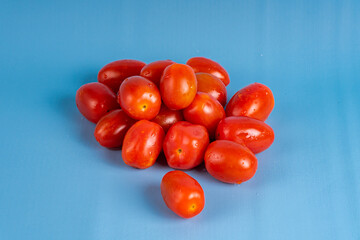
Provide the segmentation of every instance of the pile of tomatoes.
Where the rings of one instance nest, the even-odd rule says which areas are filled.
[[[167,163],[170,167],[178,170],[168,172],[163,178],[161,184],[161,193],[167,206],[181,217],[189,218],[201,213],[205,203],[204,191],[196,180],[181,170],[189,170],[205,162],[205,168],[214,178],[227,183],[242,183],[253,177],[257,169],[258,162],[255,154],[267,149],[274,142],[274,133],[271,127],[265,123],[274,106],[274,98],[270,89],[263,84],[253,83],[236,92],[227,104],[227,86],[230,82],[229,75],[221,65],[210,59],[202,57],[195,57],[188,60],[186,64],[181,64],[168,60],[156,61],[148,64],[135,60],[119,60],[106,65],[98,72],[98,81],[81,86],[76,93],[76,104],[83,116],[96,124],[94,135],[99,144],[108,148],[122,148],[122,159],[129,166],[141,169],[149,168],[156,162],[160,153],[164,153]]]

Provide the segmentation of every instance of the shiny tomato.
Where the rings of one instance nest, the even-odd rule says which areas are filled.
[[[209,143],[209,137],[206,128],[200,125],[191,124],[190,122],[181,121],[174,124],[169,130],[165,137],[163,144],[163,150],[166,157],[167,162],[170,167],[178,169],[190,169],[195,167],[202,163],[205,151]]]
[[[139,120],[144,119],[148,120],[152,119],[159,113],[161,106],[161,98],[160,93],[158,89],[154,83],[147,79],[140,76],[134,76],[128,78],[124,80],[120,87],[118,96],[118,100],[122,108],[131,118]]]
[[[120,107],[116,100],[116,96],[106,85],[99,83],[95,82],[93,83],[89,83],[82,86],[77,90],[76,95],[76,104],[78,109],[83,116],[87,119],[92,122],[97,123],[101,117],[102,117],[110,111],[114,109],[120,108]]]
[[[203,210],[205,203],[205,197],[204,192],[200,184],[193,178],[187,174],[181,171],[170,171],[163,176],[161,183],[161,193],[165,203],[169,209],[170,209],[179,216],[183,218],[191,218],[199,214]]]
[[[253,83],[238,91],[230,100],[226,108],[226,116],[245,116],[257,119],[263,121],[267,119],[274,107],[274,97],[271,90],[266,86],[262,84],[258,83]]]
[[[110,112],[101,118],[98,122],[95,129],[94,134],[95,138],[102,146],[110,148],[117,148],[122,146],[123,140],[125,135],[127,131],[136,121],[132,119],[122,110],[118,109]]]
[[[158,124],[163,128],[166,133],[168,130],[174,123],[184,120],[182,112],[178,110],[172,110],[166,107],[166,105],[162,104],[161,108],[158,114],[152,121]]]
[[[196,73],[196,76],[198,84],[198,92],[202,92],[207,93],[213,97],[217,100],[224,106],[226,105],[227,99],[227,91],[225,86],[223,82],[218,78],[211,74],[207,73]]]
[[[205,166],[208,172],[215,178],[223,182],[230,183],[235,183],[239,184],[246,181],[250,179],[254,176],[257,169],[257,159],[253,153],[246,147],[240,144],[231,141],[225,140],[217,140],[211,143],[210,143],[205,153]]]
[[[270,147],[274,140],[274,132],[271,127],[262,121],[255,119],[247,117],[227,117],[219,122],[216,132],[216,139],[221,140],[228,140],[236,142],[244,145],[250,149],[255,154],[263,151]]]
[[[146,64],[143,62],[136,60],[122,59],[124,60],[120,60],[112,62],[106,65],[99,71],[98,76],[98,80],[99,82],[104,84],[111,88],[115,93],[117,93],[121,84],[123,80],[131,76],[138,75],[139,75],[141,70]]]
[[[196,94],[197,90],[197,82],[195,74],[192,68],[186,65],[174,63],[165,68],[162,77],[160,81],[160,90],[163,101],[166,106],[171,109],[178,110],[182,109],[190,105],[194,98]]]
[[[229,76],[226,70],[218,63],[210,59],[202,57],[193,57],[188,60],[186,64],[192,67],[196,73],[201,72],[203,72],[211,74],[217,77],[218,78],[227,86],[230,82]]]
[[[128,165],[137,168],[144,169],[152,166],[155,162],[161,151],[162,147],[163,139],[165,134],[161,126],[153,122],[146,120],[140,120],[133,125],[127,132],[124,139],[123,143],[122,154],[123,161]]]
[[[143,67],[140,73],[140,75],[155,83],[158,87],[159,86],[161,77],[165,68],[170,65],[174,63],[172,60],[161,60],[153,62],[152,62],[148,64]]]

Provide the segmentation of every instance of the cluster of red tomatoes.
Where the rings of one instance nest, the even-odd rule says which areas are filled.
[[[120,60],[105,65],[98,74],[98,82],[85,84],[79,88],[76,94],[76,103],[79,110],[86,119],[97,124],[94,133],[96,139],[102,146],[110,148],[122,148],[122,159],[128,166],[143,169],[153,166],[162,150],[169,166],[175,169],[186,170],[194,168],[204,162],[207,171],[218,180],[228,183],[241,183],[253,177],[256,171],[258,162],[254,154],[264,151],[271,145],[274,139],[274,133],[271,127],[264,123],[274,107],[274,98],[270,89],[263,84],[253,83],[238,91],[230,100],[225,108],[227,97],[226,87],[230,82],[228,74],[222,66],[213,60],[201,57],[195,57],[188,60],[186,64],[181,64],[168,60],[156,61],[148,64],[135,60]],[[190,218],[201,212],[205,204],[204,191],[198,182],[186,173],[178,170],[168,172],[163,178],[161,184],[161,192],[166,205],[181,217]]]

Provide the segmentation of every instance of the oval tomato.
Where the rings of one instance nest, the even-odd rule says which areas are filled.
[[[166,133],[170,127],[177,122],[182,121],[183,119],[183,115],[181,111],[177,110],[172,110],[166,107],[166,105],[162,104],[161,108],[158,114],[152,121],[158,124],[163,128]]]
[[[226,105],[227,99],[227,91],[225,86],[223,82],[218,78],[211,74],[207,73],[196,73],[196,75],[198,86],[198,92],[202,92],[207,93],[213,97],[217,100],[224,106]]]
[[[172,60],[160,60],[158,61],[152,62],[144,66],[141,70],[140,75],[155,83],[158,87],[159,86],[161,77],[165,68],[170,65],[174,63]]]

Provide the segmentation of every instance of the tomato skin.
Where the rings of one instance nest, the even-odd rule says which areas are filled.
[[[116,96],[106,85],[96,82],[92,82],[94,83],[89,83],[82,86],[77,90],[76,95],[76,104],[78,109],[83,116],[90,121],[94,123],[97,123],[101,117],[102,117],[110,111],[114,109],[120,108],[120,107],[116,100]]]
[[[274,132],[272,128],[268,125],[262,121],[255,119],[247,117],[227,117],[220,121],[217,127],[216,134],[216,140],[228,140],[236,142],[244,145],[250,149],[254,154],[259,153],[265,150],[270,147],[274,140]]]
[[[154,118],[159,112],[161,107],[161,98],[160,93],[158,89],[154,83],[147,79],[140,76],[133,76],[124,80],[120,87],[118,97],[118,102],[120,103],[121,107],[131,118],[139,120],[143,119],[150,120]]]
[[[274,107],[274,97],[271,90],[266,86],[262,84],[258,83],[254,83],[247,86],[240,90],[236,93],[234,95],[230,100],[226,108],[226,116],[245,116],[257,119],[263,121],[267,119]]]
[[[102,83],[106,85],[115,93],[117,93],[121,84],[123,80],[131,76],[138,75],[139,75],[141,70],[146,64],[143,62],[136,60],[125,59],[121,60],[118,60],[110,63],[106,65],[99,71],[98,76],[98,82]]]
[[[208,73],[213,75],[220,79],[223,83],[224,83],[226,87],[230,82],[229,76],[226,70],[218,63],[210,59],[203,57],[193,57],[188,60],[186,64],[190,66],[194,69],[195,73],[202,72]]]
[[[99,144],[105,147],[110,148],[117,148],[121,147],[126,133],[129,128],[136,122],[132,119],[122,110],[118,109],[110,112],[101,118],[98,122],[94,131],[94,135]]]
[[[211,143],[210,143],[205,153],[205,166],[208,172],[215,178],[223,182],[228,183],[235,183],[239,184],[246,181],[250,179],[254,176],[257,169],[257,159],[253,153],[246,147],[240,144],[231,141],[225,140],[217,140]]]
[[[130,127],[126,134],[123,142],[122,155],[123,160],[126,164],[135,168],[144,169],[152,166],[155,162],[161,151],[164,137],[164,132],[161,126],[153,122],[146,120],[140,120]]]
[[[204,192],[200,184],[193,178],[184,172],[175,170],[176,171],[171,171],[165,174],[161,182],[161,193],[164,201],[168,208],[170,209],[179,216],[183,218],[191,218],[199,214],[203,209],[205,205],[205,197]]]
[[[171,126],[177,122],[184,120],[182,112],[178,110],[172,110],[166,107],[166,105],[162,104],[161,108],[158,114],[152,121],[158,124],[164,129],[165,133],[168,131]]]
[[[160,84],[160,80],[164,70],[166,67],[174,63],[172,60],[158,60],[160,61],[155,61],[148,64],[144,66],[141,70],[140,75],[155,83],[158,87]]]
[[[200,165],[203,161],[205,151],[209,143],[209,136],[206,128],[200,125],[191,124],[190,122],[181,121],[174,124],[169,130],[164,139],[163,146],[163,150],[168,164],[171,168],[182,169],[190,169]]]
[[[196,76],[198,84],[198,92],[202,92],[207,93],[213,97],[221,103],[221,105],[225,106],[227,101],[227,92],[226,87],[222,81],[218,78],[211,74],[207,73],[196,73]]]
[[[209,133],[210,138],[214,137],[216,129],[218,123],[221,119],[225,118],[225,111],[220,103],[210,95],[206,93],[198,92],[195,97],[194,101],[188,107],[183,110],[185,120],[195,124],[199,124],[205,126]]]
[[[163,101],[166,106],[171,109],[178,110],[185,108],[190,105],[194,98],[196,94],[197,90],[197,82],[195,74],[192,68],[187,65],[175,63],[165,68],[162,77],[160,81],[160,90]]]

